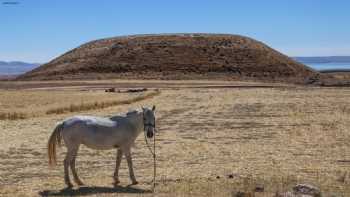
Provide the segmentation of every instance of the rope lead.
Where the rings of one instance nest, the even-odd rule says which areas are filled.
[[[156,135],[154,131],[154,137],[153,135],[154,139],[153,140],[154,144],[152,145],[154,145],[153,149],[154,147],[153,151],[154,149],[153,159],[154,157],[154,168],[153,183],[153,193],[155,192],[156,180],[155,181],[156,175]]]
[[[154,170],[153,171],[153,186],[152,190],[154,194],[155,190],[156,182],[156,151],[155,153],[156,149],[156,131],[154,132],[153,141],[153,152],[152,149],[149,144],[147,138],[146,134],[144,131],[145,141],[147,146],[149,150],[153,157]]]

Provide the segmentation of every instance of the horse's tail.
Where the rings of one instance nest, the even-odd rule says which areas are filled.
[[[49,139],[48,144],[48,151],[49,165],[52,166],[56,164],[56,144],[61,145],[61,132],[63,128],[63,123],[59,123],[54,130]]]

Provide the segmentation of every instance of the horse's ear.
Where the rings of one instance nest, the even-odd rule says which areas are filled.
[[[156,108],[155,105],[153,105],[152,110],[153,111],[155,111]]]

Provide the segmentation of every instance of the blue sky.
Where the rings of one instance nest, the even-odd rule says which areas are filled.
[[[245,35],[261,41],[289,56],[316,56],[339,55],[350,55],[350,1],[342,0],[208,0],[76,0],[0,0],[0,60],[18,60],[32,62],[46,62],[83,43],[96,39],[121,35],[155,33],[194,32],[224,33]],[[19,1],[17,5],[3,4],[10,1]]]

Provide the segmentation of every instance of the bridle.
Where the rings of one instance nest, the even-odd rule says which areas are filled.
[[[154,122],[153,120],[154,124],[150,123],[146,123],[146,120],[143,112],[143,116],[144,130],[145,134],[146,132],[146,127],[152,127],[154,131],[153,135],[156,131],[156,125],[155,116],[154,118]]]
[[[155,123],[155,116],[154,119],[154,124],[150,123],[146,123],[146,120],[144,114],[143,115],[144,131],[145,141],[147,145],[148,148],[153,156],[154,158],[155,156],[155,149],[153,152],[148,142],[146,134],[149,131],[146,131],[146,127],[153,127],[153,131],[154,131],[153,133],[154,143],[155,141],[156,125],[155,126],[156,121]]]

